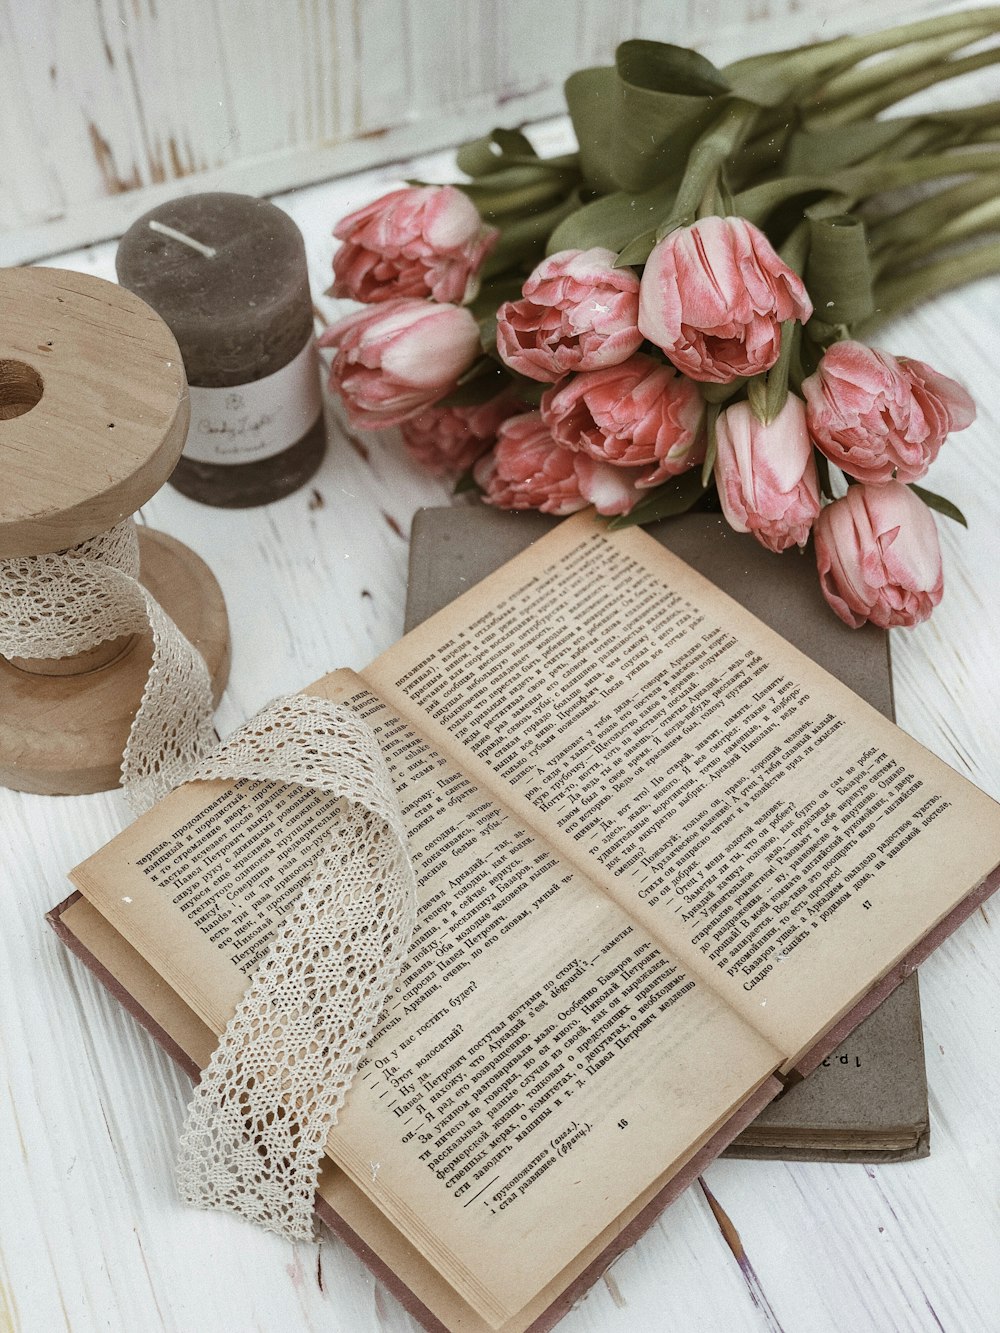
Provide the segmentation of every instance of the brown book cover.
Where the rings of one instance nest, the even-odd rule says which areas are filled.
[[[760,1158],[889,1162],[925,1157],[929,1151],[929,1118],[917,975],[913,974],[804,1081],[788,1088],[727,1150],[727,1155]],[[871,625],[853,632],[829,612],[819,592],[811,553],[774,555],[750,537],[735,533],[718,514],[700,513],[664,520],[647,531],[840,679],[891,720],[894,716],[888,633]],[[415,516],[411,538],[405,629],[409,631],[550,530],[557,520],[532,512],[505,512],[478,507],[424,509]]]

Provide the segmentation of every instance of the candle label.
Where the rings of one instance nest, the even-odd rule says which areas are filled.
[[[193,461],[222,465],[248,464],[279,454],[299,441],[314,424],[322,408],[318,358],[315,341],[311,338],[291,362],[272,374],[246,384],[222,388],[190,387],[191,420],[183,456]]]

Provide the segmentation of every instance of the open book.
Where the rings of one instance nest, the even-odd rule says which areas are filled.
[[[725,1151],[726,1156],[812,1160],[891,1162],[926,1156],[929,1151],[929,1116],[917,972],[911,975],[811,1074],[771,1102]],[[644,531],[695,568],[891,720],[894,716],[888,632],[871,624],[853,631],[832,615],[817,590],[813,553],[776,555],[745,534],[736,533],[719,513],[697,512],[662,520]],[[421,509],[413,518],[410,540],[405,629],[412,629],[550,531],[559,520],[530,511],[505,511],[477,506]]]
[[[783,1085],[814,1067],[998,883],[1000,808],[640,530],[612,534],[585,514],[568,521],[407,636],[360,675],[341,670],[309,690],[354,706],[375,728],[401,797],[419,886],[420,910],[411,956],[330,1141],[321,1212],[347,1230],[429,1327],[476,1330],[542,1328]],[[191,1057],[203,1062],[234,1008],[279,916],[303,883],[331,804],[320,795],[273,784],[208,782],[183,786],[73,873],[84,898],[61,914],[64,928]]]

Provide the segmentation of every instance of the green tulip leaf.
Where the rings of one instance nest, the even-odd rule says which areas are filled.
[[[477,295],[467,306],[478,321],[491,314],[495,314],[499,306],[506,301],[520,299],[523,280],[520,275],[509,273],[483,282]]]
[[[769,419],[767,412],[767,388],[766,375],[762,374],[750,379],[747,386],[747,397],[754,416],[759,423],[767,425]]]
[[[501,392],[510,382],[510,376],[505,367],[490,356],[482,356],[460,377],[454,390],[436,402],[434,407],[457,407],[474,406],[488,401]]]
[[[617,192],[590,202],[569,215],[553,232],[548,242],[547,254],[567,249],[587,249],[598,246],[617,252],[649,229],[671,206],[676,192],[671,186],[660,185],[650,190],[638,193]]]
[[[800,174],[833,172],[862,162],[891,147],[918,122],[918,118],[907,117],[882,121],[865,120],[813,131],[807,129],[795,131],[791,136],[781,165],[781,174],[787,176]]]
[[[615,517],[609,525],[609,530],[617,530],[631,526],[647,524],[663,518],[674,516],[688,511],[700,500],[708,488],[701,480],[700,469],[696,467],[654,489],[627,514]]]
[[[495,127],[488,135],[464,144],[456,152],[456,164],[459,170],[474,178],[482,178],[513,165],[531,165],[542,161],[528,138],[522,131]]]
[[[729,65],[722,71],[733,92],[743,99],[762,106],[778,106],[788,98],[793,89],[795,77],[783,77],[788,57],[787,53],[777,52],[747,58]]]
[[[968,522],[960,509],[947,499],[918,485],[910,483],[908,488],[921,499],[929,507],[968,529]]]
[[[835,187],[828,179],[817,175],[798,175],[798,176],[765,181],[747,188],[737,193],[734,199],[735,212],[761,228],[765,227],[770,214],[780,207],[801,196],[823,196]]]
[[[869,317],[874,311],[873,280],[866,229],[863,221],[854,215],[842,214],[829,217],[811,218],[809,222],[809,250],[805,270],[805,282],[818,319],[829,325],[849,325]]]
[[[709,482],[711,481],[718,448],[717,431],[717,423],[720,410],[718,405],[708,404],[706,415],[706,425],[707,437],[706,454],[701,471],[700,480],[702,487],[707,489]]]
[[[537,409],[540,405],[543,394],[553,386],[549,383],[537,381],[513,371],[509,371],[512,390],[517,396],[528,408]]]
[[[580,69],[569,76],[564,85],[565,99],[579,148],[581,170],[584,182],[590,188],[602,194],[617,189],[614,167],[614,148],[612,138],[612,102],[617,75],[613,66]]]
[[[728,82],[716,67],[694,51],[664,43],[634,39],[623,43],[617,49],[611,108],[611,167],[620,188],[639,191],[664,182],[677,184],[683,174],[691,148],[717,114],[718,100],[730,91]]]
[[[550,205],[562,198],[574,187],[579,175],[575,168],[567,166],[553,168],[542,165],[506,167],[474,181],[457,183],[456,187],[472,199],[482,217],[489,221],[512,214],[538,209],[545,205]]]
[[[527,136],[520,129],[509,129],[498,127],[493,130],[492,137],[503,155],[525,155],[537,158],[537,153]]]
[[[657,228],[652,228],[642,233],[622,249],[617,258],[615,267],[635,266],[644,265],[657,242]]]
[[[712,98],[731,92],[731,85],[722,71],[695,50],[652,40],[635,39],[622,42],[616,50],[615,63],[620,77],[634,87],[657,93]]]
[[[803,210],[803,217],[808,220],[838,217],[850,211],[853,202],[852,197],[839,192],[833,191],[826,194]],[[796,270],[802,276],[802,268]],[[803,259],[808,250],[808,244]]]
[[[827,499],[831,501],[835,499],[830,474],[829,462],[823,453],[814,447],[813,451],[822,495]]]
[[[658,242],[678,229],[692,225],[696,221],[694,213],[679,213],[671,216],[656,229],[656,241]]]
[[[488,199],[495,195],[502,196],[538,186],[558,186],[562,180],[572,179],[575,174],[571,168],[563,166],[552,169],[539,162],[526,165],[505,166],[500,170],[478,180],[462,182],[457,186],[475,200]],[[514,211],[509,206],[501,211]]]
[[[479,326],[481,342],[487,353],[492,353],[496,346],[496,330],[499,307],[507,301],[520,299],[524,276],[521,272],[508,273],[483,283],[477,296],[469,303],[468,308],[476,319]],[[464,378],[458,382],[464,383]]]
[[[493,278],[516,266],[520,272],[519,285],[527,274],[546,255],[546,241],[558,230],[562,220],[579,212],[579,191],[573,191],[570,196],[550,209],[507,221],[501,219],[500,238],[485,262],[482,271],[485,278]],[[507,296],[500,299],[516,299],[521,294],[519,289],[515,296]]]
[[[481,489],[475,479],[474,474],[474,468],[470,466],[456,481],[453,491],[453,495],[459,495],[472,492],[481,493]]]
[[[860,58],[881,48],[876,45],[870,51],[866,49],[864,38],[845,37],[748,57],[726,66],[722,71],[737,96],[761,106],[778,107],[789,101],[799,101],[814,91],[817,83],[824,83],[837,74],[853,69]]]
[[[823,57],[820,47],[803,47],[751,56],[726,66],[721,72],[736,95],[759,106],[776,107],[793,98],[820,71],[826,68],[836,68],[836,56]]]
[[[746,378],[740,377],[726,384],[702,383],[700,389],[702,397],[708,405],[721,405],[737,394],[748,382]]]
[[[754,415],[761,424],[767,425],[774,421],[784,408],[788,397],[791,367],[799,361],[798,350],[802,327],[795,319],[782,322],[779,358],[774,365],[766,372],[750,379],[747,384],[747,396]]]

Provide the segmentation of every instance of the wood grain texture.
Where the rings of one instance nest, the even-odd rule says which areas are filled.
[[[71,273],[57,267],[0,271],[0,400],[8,409],[0,419],[0,558],[60,551],[112,527],[147,501],[172,471],[186,439],[190,411],[183,365],[174,336],[160,318],[133,293],[89,274]]]
[[[42,924],[43,913],[68,892],[64,872],[125,826],[128,814],[119,794],[59,799],[0,792],[0,1161],[0,1327],[23,1333],[161,1333],[415,1333],[413,1322],[348,1251],[330,1238],[291,1247],[230,1218],[191,1211],[176,1201],[171,1166],[189,1088],[186,1081]],[[716,1208],[703,1191],[690,1190],[559,1325],[570,1333],[996,1333],[1000,1304],[1000,1150],[1000,907],[989,903],[920,969],[932,1118],[932,1156],[924,1162],[881,1167],[720,1161],[705,1176]],[[313,484],[267,509],[233,512],[206,509],[166,488],[145,507],[142,517],[187,542],[207,560],[223,587],[234,631],[234,674],[217,717],[224,733],[268,699],[339,665],[360,667],[401,633],[408,526],[417,506],[448,503],[448,489],[406,461],[394,432],[351,435],[332,405],[331,451]],[[966,383],[979,403],[978,423],[948,441],[928,480],[966,510],[969,530],[938,520],[945,562],[946,596],[929,624],[891,636],[899,724],[995,796],[1000,796],[1000,603],[1000,470],[996,467],[999,279],[935,300],[885,331],[878,341],[889,350],[923,358]],[[315,292],[328,285],[333,220],[410,173],[446,180],[451,160],[444,153],[304,190],[279,200],[304,228]],[[67,254],[61,263],[103,276],[113,274],[113,246]],[[566,124],[555,122],[531,132],[547,152],[567,143]],[[705,1],[703,11],[722,23],[729,7]],[[335,317],[339,303],[316,298],[323,319]]]
[[[122,232],[141,213],[183,190],[226,189],[269,194],[473,137],[497,124],[514,125],[561,112],[563,78],[581,65],[609,62],[618,41],[635,35],[699,45],[721,63],[754,49],[825,37],[928,8],[928,0],[880,0],[877,10],[853,0],[591,0],[292,0],[0,0],[0,264],[19,263]]]

